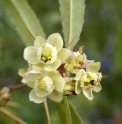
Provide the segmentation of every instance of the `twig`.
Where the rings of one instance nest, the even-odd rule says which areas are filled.
[[[21,119],[7,110],[5,108],[1,107],[0,110],[0,111],[8,116],[13,119],[20,124],[28,124],[25,122]]]
[[[48,124],[51,124],[50,116],[48,108],[47,101],[45,99],[44,103],[45,111],[46,111],[46,115],[48,120]]]
[[[6,105],[13,107],[19,108],[20,106],[21,105],[17,103],[12,101],[8,101]]]
[[[12,86],[10,87],[10,91],[23,88],[28,86],[25,84],[20,84],[18,85]]]

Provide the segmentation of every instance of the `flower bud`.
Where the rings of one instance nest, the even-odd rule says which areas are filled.
[[[64,69],[65,67],[66,71],[71,72],[73,71],[73,67],[72,64],[65,64]]]

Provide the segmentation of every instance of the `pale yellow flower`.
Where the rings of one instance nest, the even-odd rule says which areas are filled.
[[[25,48],[24,53],[24,59],[30,63],[31,64],[37,64],[36,69],[40,68],[40,67],[45,69],[43,70],[50,71],[55,70],[62,64],[60,63],[64,61],[71,55],[71,51],[65,48],[61,48],[63,47],[63,41],[61,36],[59,33],[55,33],[51,35],[46,39],[48,40],[46,40],[42,37],[41,36],[37,36],[34,42],[34,46],[30,46]]]
[[[21,82],[25,84],[27,83],[26,76],[26,75],[28,71],[28,69],[26,68],[22,68],[18,70],[19,77],[20,75],[22,78]]]
[[[5,106],[6,105],[9,100],[10,102],[11,97],[10,90],[11,89],[7,87],[3,87],[0,91],[0,103],[1,107],[3,104]]]
[[[96,62],[92,63],[89,63],[86,68],[86,73],[83,69],[79,70],[76,74],[76,78],[75,79],[77,80],[75,86],[75,91],[78,95],[82,89],[83,94],[90,100],[94,99],[93,98],[92,90],[96,92],[99,92],[102,88],[100,84],[101,78],[102,78],[102,74],[97,72],[99,71],[101,66],[100,62]]]
[[[63,99],[63,90],[65,82],[65,81],[60,75],[57,71],[49,72],[41,73],[43,72],[37,71],[32,70],[28,72],[26,77],[27,81],[27,85],[32,88],[33,88],[30,93],[29,96],[30,101],[32,101],[36,103],[42,103],[46,98],[48,95],[48,98],[52,100],[52,101],[59,102]]]
[[[65,67],[66,71],[73,73],[76,73],[78,69],[84,68],[90,63],[95,61],[91,60],[87,60],[87,58],[85,54],[84,53],[82,54],[78,51],[76,52],[72,52],[71,56],[66,60],[66,63],[64,67]]]
[[[28,83],[27,82],[26,76],[28,72],[29,71],[33,69],[33,66],[30,64],[27,65],[30,67],[26,68],[22,68],[18,70],[18,74],[21,78],[22,77],[21,83],[22,82],[24,84]]]

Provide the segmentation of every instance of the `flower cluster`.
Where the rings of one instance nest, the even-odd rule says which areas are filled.
[[[7,104],[10,100],[11,99],[10,90],[9,88],[5,87],[3,87],[0,91],[0,107]]]
[[[26,84],[33,89],[30,91],[29,97],[30,101],[32,101],[36,103],[42,103],[47,97],[52,100],[56,102],[60,102],[63,98],[63,95],[69,96],[70,95],[77,95],[82,91],[85,96],[90,100],[92,100],[93,96],[92,91],[98,92],[102,89],[101,88],[100,82],[102,78],[102,74],[98,72],[101,66],[100,62],[95,62],[92,60],[87,60],[86,56],[83,52],[83,47],[80,47],[79,51],[72,51],[67,48],[62,48],[63,46],[63,41],[61,35],[57,33],[50,35],[46,41],[43,37],[39,36],[36,37],[34,42],[34,46],[29,46],[25,48],[24,53],[24,59],[28,62],[29,68],[25,69],[21,69],[19,70],[19,74],[22,78],[22,83]]]

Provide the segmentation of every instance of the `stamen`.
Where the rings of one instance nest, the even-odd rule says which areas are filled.
[[[90,84],[94,85],[94,80],[92,80],[91,79]]]

